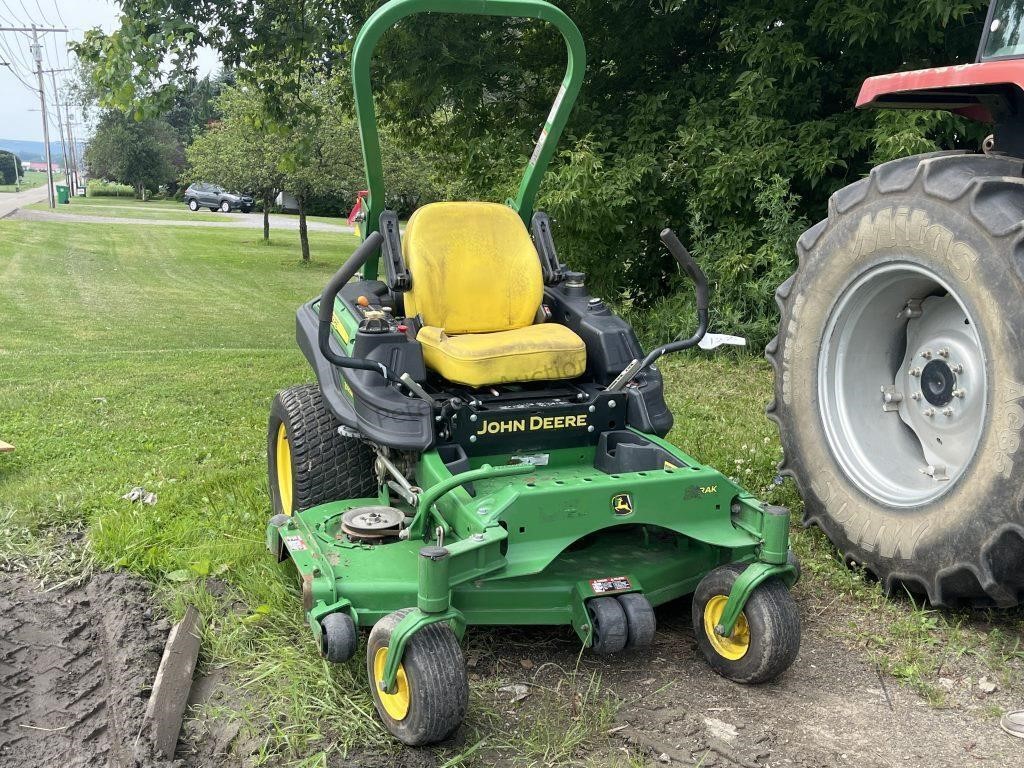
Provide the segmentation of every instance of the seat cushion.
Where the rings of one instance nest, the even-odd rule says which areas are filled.
[[[521,328],[532,324],[543,295],[543,281],[539,258],[528,231],[517,213],[506,205],[483,202],[445,202],[425,205],[414,212],[402,236],[403,256],[412,278],[412,288],[404,294],[406,316],[420,316],[424,325],[442,328],[449,334],[483,333]]]
[[[584,341],[567,327],[551,323],[528,326],[514,330],[477,334],[447,335],[440,327],[426,326],[419,331],[417,338],[421,344],[426,365],[449,381],[472,386],[494,385],[504,383],[570,379],[583,374],[586,364],[586,351]]]

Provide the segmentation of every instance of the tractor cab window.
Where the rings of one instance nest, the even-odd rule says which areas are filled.
[[[1024,0],[994,0],[989,15],[984,35],[980,60],[986,60],[1013,57],[1024,57]]]

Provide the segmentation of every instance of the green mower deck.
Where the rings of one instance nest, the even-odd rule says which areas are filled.
[[[593,468],[594,450],[588,447],[552,451],[547,466],[511,463],[516,457],[508,455],[474,459],[470,471],[453,476],[436,453],[424,454],[415,477],[425,493],[418,510],[398,502],[394,506],[406,513],[406,533],[426,530],[449,554],[436,559],[422,537],[397,538],[389,543],[358,543],[342,530],[342,515],[350,509],[392,503],[388,498],[357,498],[320,505],[268,526],[268,546],[281,560],[290,557],[299,573],[309,625],[319,639],[324,616],[345,611],[357,626],[369,627],[391,612],[417,605],[403,625],[415,629],[436,621],[449,621],[460,636],[466,625],[571,625],[585,644],[592,643],[592,629],[585,604],[590,598],[634,592],[643,594],[653,607],[693,592],[706,574],[724,563],[754,563],[744,583],[738,582],[723,615],[722,633],[729,636],[750,590],[774,575],[791,585],[796,579],[795,567],[788,562],[788,513],[782,508],[766,508],[723,475],[659,440],[658,444],[678,460],[678,467],[610,475]],[[475,498],[466,491],[465,483],[473,483]]]

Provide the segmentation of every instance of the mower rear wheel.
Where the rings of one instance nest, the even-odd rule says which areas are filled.
[[[274,513],[288,515],[329,501],[376,496],[377,482],[373,467],[372,449],[358,439],[339,434],[337,421],[324,403],[318,385],[300,385],[279,392],[273,400],[268,427],[268,472]]]
[[[719,624],[732,586],[745,566],[729,565],[714,569],[701,581],[693,597],[692,618],[698,646],[714,670],[724,677],[741,683],[754,684],[772,680],[791,666],[798,653],[800,645],[800,618],[797,606],[785,584],[777,578],[772,578],[759,585],[750,596],[730,636],[726,637],[717,634],[715,627]]]
[[[321,620],[321,654],[328,661],[334,663],[343,663],[352,658],[358,646],[358,634],[354,622],[348,614],[342,613],[334,613],[328,615]]]
[[[607,655],[620,652],[625,648],[628,641],[628,625],[625,611],[622,605],[615,597],[605,596],[591,599],[586,604],[591,621],[591,648],[596,654]]]
[[[624,612],[627,624],[627,640],[625,648],[629,650],[639,650],[648,648],[653,645],[656,629],[656,619],[653,607],[645,596],[639,593],[626,593],[616,598]]]
[[[460,726],[468,708],[468,680],[462,652],[455,634],[446,623],[429,624],[408,638],[398,671],[395,692],[388,693],[380,689],[391,635],[400,620],[413,609],[404,609],[387,615],[374,625],[367,644],[367,670],[374,704],[379,716],[391,733],[402,742],[411,746],[422,746],[444,740]]]

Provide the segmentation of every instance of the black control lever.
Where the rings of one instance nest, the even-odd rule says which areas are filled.
[[[381,245],[383,238],[381,234],[375,231],[369,235],[328,282],[321,295],[318,313],[318,343],[321,354],[330,362],[338,367],[377,372],[387,380],[394,382],[400,381],[383,363],[363,358],[344,357],[337,354],[330,348],[331,328],[334,315],[334,306],[337,295]]]
[[[709,302],[709,290],[706,276],[685,247],[671,229],[666,228],[660,234],[661,239],[680,266],[693,282],[695,287],[698,327],[694,335],[687,339],[669,343],[653,350],[641,360],[633,360],[606,389],[611,392],[619,391],[640,372],[666,354],[681,351],[696,346],[707,333],[709,318],[708,312]]]

